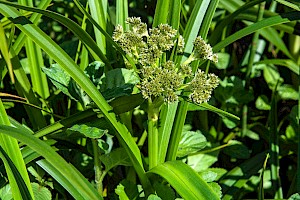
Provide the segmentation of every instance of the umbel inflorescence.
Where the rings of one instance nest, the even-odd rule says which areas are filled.
[[[161,58],[164,52],[173,50],[178,53],[182,53],[185,45],[183,37],[176,32],[178,31],[166,24],[161,24],[157,27],[148,30],[146,24],[141,22],[141,19],[137,17],[131,17],[126,20],[126,23],[130,25],[130,30],[125,31],[121,25],[116,26],[113,36],[114,41],[118,43],[125,52],[134,59],[136,63],[140,66],[140,72],[141,80],[139,86],[142,94],[145,99],[154,99],[159,97],[163,98],[165,102],[173,102],[177,100],[179,95],[188,94],[188,98],[195,103],[201,103],[206,102],[210,99],[213,89],[217,87],[219,83],[218,77],[213,74],[205,74],[202,70],[197,70],[194,75],[190,66],[191,62],[195,60],[209,60],[213,62],[218,62],[218,58],[217,54],[214,54],[210,45],[205,42],[201,37],[197,37],[194,42],[194,46],[193,51],[187,60],[178,66],[171,60],[164,61]],[[191,81],[185,81],[186,78]]]

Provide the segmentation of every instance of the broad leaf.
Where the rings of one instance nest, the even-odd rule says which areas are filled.
[[[207,141],[204,135],[199,131],[196,132],[192,131],[187,131],[182,133],[181,141],[180,141],[177,153],[177,157],[183,157],[192,153],[194,153],[206,147],[207,143]]]

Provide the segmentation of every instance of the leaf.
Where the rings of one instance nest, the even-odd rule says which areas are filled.
[[[196,171],[199,172],[207,169],[212,165],[218,160],[218,155],[219,151],[216,151],[212,152],[204,154],[200,154],[200,153],[195,155],[189,156],[188,156],[187,160],[187,164],[191,167]]]
[[[257,99],[255,103],[256,108],[260,110],[269,110],[271,109],[270,102],[269,104],[267,96],[263,95],[260,95]]]
[[[120,194],[124,195],[123,192],[124,191],[129,200],[133,199],[137,199],[139,196],[140,195],[138,186],[141,186],[139,185],[138,185],[126,179],[122,180],[119,184],[120,185],[122,185],[119,189],[121,189],[118,191],[122,192]],[[123,190],[122,186],[125,188]]]
[[[111,101],[109,104],[112,106],[115,113],[118,114],[124,113],[132,110],[143,103],[145,100],[142,96],[142,94],[140,93],[138,94],[132,94],[129,96],[124,96],[118,97]]]
[[[299,67],[293,60],[287,59],[265,59],[267,60],[263,60],[255,63],[255,65],[258,64],[270,64],[284,66],[288,68],[292,71],[298,75],[299,75]]]
[[[228,104],[232,104],[237,105],[242,104],[246,104],[253,100],[253,96],[252,91],[247,91],[245,88],[245,81],[241,80],[239,77],[233,76],[229,76],[231,77],[225,77],[224,80],[220,81],[220,85],[215,89],[214,94],[215,92],[215,97],[221,102],[225,102]]]
[[[101,78],[104,72],[104,68],[105,64],[103,62],[99,61],[95,61],[91,63],[85,68],[84,72],[87,76],[94,84],[100,90]]]
[[[189,111],[202,110],[208,110],[213,112],[217,114],[222,117],[228,117],[232,119],[239,120],[240,120],[240,118],[232,114],[217,108],[207,103],[204,103],[197,105],[193,103],[189,103],[188,108]]]
[[[187,132],[183,132],[181,137],[181,141],[180,141],[177,153],[177,157],[183,157],[192,153],[194,153],[206,147],[207,143],[206,137],[199,131],[196,132],[192,131],[185,131]]]
[[[177,191],[182,198],[190,200],[200,200],[211,199],[209,200],[219,199],[218,196],[198,174],[190,167],[184,163],[180,161],[169,161],[155,167],[151,169],[148,173],[154,173],[159,175],[169,182],[172,187]]]
[[[224,124],[225,124],[227,128],[232,129],[237,126],[237,123],[233,120],[230,119],[226,117],[223,117],[222,120]]]
[[[299,98],[299,92],[294,89],[292,85],[284,84],[285,85],[281,85],[277,87],[277,90],[279,95],[282,100],[298,100]]]
[[[274,66],[266,65],[263,69],[263,73],[265,80],[267,83],[270,89],[273,90],[275,87],[278,81],[281,82],[283,82],[283,80],[280,76],[280,73],[279,73],[277,68]]]
[[[150,196],[146,199],[149,200],[162,200],[159,196],[153,194],[149,195]]]
[[[259,134],[249,129],[246,129],[245,136],[246,136],[254,140],[259,140],[260,138]]]
[[[219,197],[220,200],[222,197],[222,189],[220,185],[218,183],[214,182],[212,182],[208,183],[208,184]]]
[[[223,69],[227,69],[227,68],[229,65],[230,59],[230,55],[227,53],[217,53],[218,57],[218,62],[214,64],[216,67],[216,68],[221,70]]]
[[[47,68],[43,67],[42,69],[43,71],[49,78],[54,85],[65,94],[73,99],[76,99],[70,94],[69,90],[69,86],[71,79],[69,75],[57,64],[54,64],[50,67],[52,68]]]
[[[175,193],[173,189],[168,185],[162,183],[156,182],[154,184],[154,188],[158,196],[162,198],[164,200],[174,200],[175,198]]]
[[[250,157],[250,153],[248,147],[243,144],[240,142],[236,140],[232,140],[228,143],[231,145],[225,148],[224,148],[223,152],[233,158],[242,159],[248,159]]]
[[[228,173],[223,176],[219,182],[223,189],[223,199],[233,199],[234,195],[236,194],[240,194],[240,190],[243,186],[244,188],[245,183],[249,181],[250,177],[257,174],[258,171],[262,168],[265,158],[266,152],[262,152],[247,160],[243,163],[229,171]]]
[[[80,133],[84,135],[89,138],[101,138],[106,132],[107,134],[107,130],[103,130],[96,127],[89,126],[85,124],[76,124],[71,127],[67,129],[69,130],[74,131],[75,131]]]
[[[213,181],[217,181],[218,180],[225,174],[226,174],[227,170],[223,168],[209,168],[207,169],[198,173],[202,176],[203,173],[208,173],[206,172],[211,173],[215,173],[217,175]]]
[[[132,163],[131,163],[127,153],[126,152],[123,148],[120,148],[116,149],[107,154],[105,154],[101,156],[100,157],[101,162],[105,165],[105,170],[108,171],[114,167],[117,166],[121,165],[126,166],[132,166]]]
[[[119,196],[119,200],[129,200],[128,196],[126,194],[124,189],[126,188],[121,184],[119,184],[115,190],[115,193]]]
[[[57,153],[55,151],[51,146],[32,135],[31,131],[25,131],[25,129],[20,129],[8,126],[0,125],[1,133],[8,135],[17,139],[21,142],[29,146],[33,150],[45,158],[51,168],[50,173],[52,177],[59,181],[68,192],[73,196],[78,199],[103,199],[86,179],[83,175],[79,173],[77,169],[76,169],[68,163]]]
[[[300,194],[298,193],[294,193],[296,194],[291,195],[288,200],[300,200]]]
[[[139,78],[137,74],[132,70],[130,70],[122,68],[118,68],[110,71],[106,73],[105,74],[102,79],[102,83],[101,88],[102,93],[105,98],[106,99],[110,99],[115,98],[126,95],[130,95],[133,91],[133,87],[139,82]]]
[[[6,184],[5,186],[0,189],[0,199],[3,200],[12,200],[13,198],[11,189],[10,184]]]
[[[215,181],[218,175],[218,174],[214,172],[209,170],[209,169],[206,170],[199,173],[199,174],[203,180],[207,182],[207,183]]]
[[[46,187],[42,186],[37,183],[31,183],[35,199],[36,200],[52,200],[52,196],[50,191]]]

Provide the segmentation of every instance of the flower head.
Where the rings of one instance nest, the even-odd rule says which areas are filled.
[[[189,84],[189,88],[192,92],[189,96],[190,100],[198,104],[200,104],[204,102],[206,102],[210,99],[212,91],[218,86],[219,82],[217,75],[211,74],[206,75],[203,71],[199,70],[198,70],[194,78]]]
[[[216,63],[218,62],[218,55],[213,53],[211,45],[206,43],[202,37],[200,36],[196,38],[194,42],[194,47],[193,54],[196,60],[197,59],[210,60]]]
[[[178,73],[176,71],[174,63],[172,61],[168,61],[159,67],[146,67],[141,70],[141,73],[143,77],[141,81],[140,88],[142,92],[142,94],[145,99],[149,99],[149,98],[162,96],[163,97],[165,102],[172,102],[177,100],[178,99],[178,95],[176,93],[183,83],[183,79],[181,75]]]

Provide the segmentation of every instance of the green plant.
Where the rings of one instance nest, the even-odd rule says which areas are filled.
[[[0,102],[1,120],[0,131],[4,139],[0,141],[1,153],[14,199],[65,198],[86,199],[140,199],[173,199],[181,197],[185,199],[222,199],[242,198],[257,189],[261,200],[265,194],[278,198],[285,196],[278,173],[280,157],[289,158],[285,145],[299,145],[299,141],[294,140],[299,126],[299,114],[295,114],[296,107],[278,123],[277,108],[278,98],[290,102],[289,109],[300,98],[294,87],[297,83],[295,77],[299,73],[296,47],[287,47],[283,39],[284,34],[294,40],[298,40],[289,33],[297,33],[296,24],[300,17],[296,2],[279,1],[284,9],[293,10],[283,13],[275,13],[277,0],[271,3],[260,0],[247,2],[241,1],[199,1],[158,0],[156,4],[150,0],[148,7],[155,6],[155,12],[131,18],[130,10],[138,13],[140,1],[117,0],[112,6],[107,0],[67,1],[55,2],[47,9],[52,1],[42,1],[34,8],[34,1],[22,2],[14,3],[0,0],[0,11],[3,16],[0,29],[1,43],[1,61],[0,66],[4,103]],[[24,104],[26,113],[22,114],[23,124],[9,117],[4,108],[12,102],[16,104],[9,111],[14,114],[20,103]],[[237,49],[230,50],[229,44],[242,44],[240,39],[253,33],[251,45],[237,53]],[[257,79],[267,83],[263,90],[273,95],[270,99],[253,83]],[[36,183],[30,184],[29,176],[45,190],[41,198],[35,191]],[[300,190],[294,187],[300,181],[294,181],[287,196]],[[265,187],[264,181],[272,181],[274,192]],[[269,150],[271,171],[267,168],[266,154]],[[291,76],[294,82],[284,82],[282,77]],[[269,52],[282,55],[275,60]],[[268,53],[264,56],[257,55],[256,51]],[[244,28],[234,31],[234,24]],[[294,158],[300,153],[291,149]],[[279,71],[277,66],[285,66],[284,71]],[[29,175],[24,165],[30,166]],[[11,152],[20,152],[13,158]],[[15,86],[8,85],[9,79]],[[49,189],[55,197],[49,196]],[[29,73],[24,71],[29,65]],[[251,145],[256,148],[249,151]],[[142,19],[149,19],[145,24]],[[19,95],[7,94],[15,92]],[[291,164],[292,169],[297,165]]]

